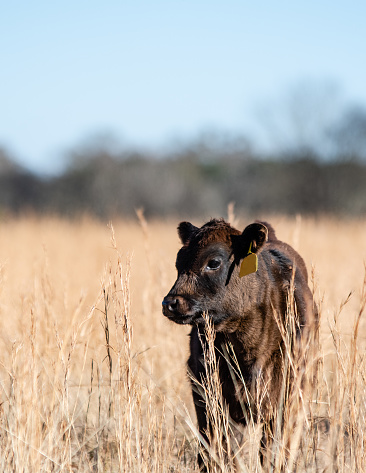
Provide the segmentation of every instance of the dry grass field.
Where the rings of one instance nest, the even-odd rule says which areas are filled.
[[[171,323],[161,314],[161,301],[175,280],[175,255],[180,245],[176,231],[177,221],[113,221],[113,228],[88,218],[72,222],[55,218],[42,219],[31,217],[0,222],[0,472],[198,472],[195,462],[198,446],[195,428],[196,423],[185,366],[188,350],[188,328]],[[310,390],[295,406],[282,438],[278,438],[272,464],[262,469],[258,460],[258,436],[253,428],[247,428],[247,441],[237,456],[238,471],[349,472],[366,471],[366,328],[363,311],[365,302],[366,221],[270,217],[279,238],[293,245],[304,258],[313,277],[311,284],[321,312],[320,340],[313,363],[317,375]],[[231,472],[231,463],[219,454],[209,471]],[[250,222],[239,219],[239,229]],[[290,452],[283,461],[284,448]]]

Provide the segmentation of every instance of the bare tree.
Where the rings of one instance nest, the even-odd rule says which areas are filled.
[[[259,107],[257,114],[258,119],[264,138],[271,153],[283,154],[283,153],[295,155],[309,153],[324,156],[329,152],[329,141],[327,131],[334,123],[334,117],[340,116],[342,105],[340,91],[337,85],[332,82],[303,81],[288,89],[279,100]]]
[[[366,161],[366,108],[362,106],[358,105],[348,109],[346,112],[334,126],[330,129],[329,134],[334,146],[334,156],[339,160],[359,160]]]

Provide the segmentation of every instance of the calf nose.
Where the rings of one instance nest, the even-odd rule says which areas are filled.
[[[167,309],[171,312],[175,312],[177,309],[179,305],[179,299],[175,297],[167,296],[166,296],[163,301],[162,303],[163,307],[167,307]]]

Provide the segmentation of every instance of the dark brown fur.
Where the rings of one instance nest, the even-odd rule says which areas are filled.
[[[256,222],[246,227],[242,233],[223,220],[212,220],[199,228],[185,221],[177,229],[183,245],[177,256],[176,265],[178,272],[177,280],[163,302],[163,314],[176,323],[191,324],[189,368],[194,378],[200,382],[206,377],[206,368],[203,362],[203,353],[206,344],[203,313],[207,313],[214,326],[219,370],[223,398],[228,406],[231,418],[238,423],[245,425],[248,416],[264,423],[269,431],[274,418],[283,380],[283,363],[284,343],[278,323],[279,318],[284,324],[290,287],[293,283],[297,318],[297,337],[303,336],[305,328],[310,326],[314,316],[313,298],[307,282],[308,275],[304,261],[292,247],[278,240],[272,227],[266,223]],[[205,403],[193,383],[192,390],[200,432],[204,439],[208,440],[208,429]],[[258,255],[258,272],[239,278],[239,268],[242,260],[248,253],[250,243],[252,252]],[[223,346],[232,346],[241,372],[235,381],[228,363],[222,356]],[[261,400],[259,411],[257,399]]]

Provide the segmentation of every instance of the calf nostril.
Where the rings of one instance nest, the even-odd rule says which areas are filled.
[[[163,303],[162,301],[163,306],[166,306],[170,312],[174,312],[177,309],[179,302],[177,298],[164,298]]]
[[[168,306],[169,311],[173,312],[177,309],[178,305],[178,299],[173,299],[175,300],[172,300]]]

